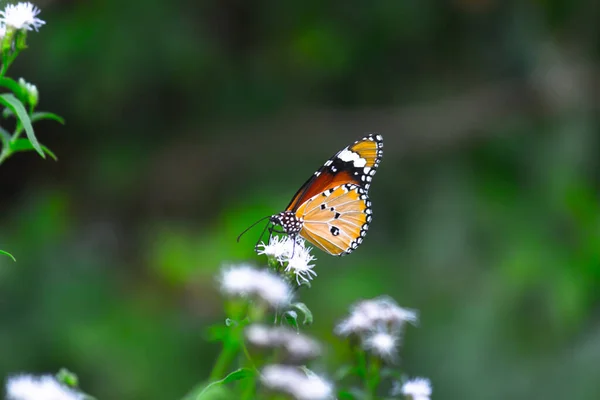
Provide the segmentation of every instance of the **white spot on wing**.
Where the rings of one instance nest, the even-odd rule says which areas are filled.
[[[367,160],[361,157],[360,156],[359,154],[354,152],[347,149],[345,149],[339,153],[337,157],[343,161],[346,162],[353,162],[354,167],[359,168],[361,168],[365,166],[367,162]]]

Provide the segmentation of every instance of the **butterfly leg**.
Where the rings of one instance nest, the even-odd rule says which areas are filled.
[[[290,258],[293,258],[295,253],[296,244],[297,242],[297,238],[296,234],[292,234],[294,235],[290,235],[293,240],[293,245],[292,254]]]

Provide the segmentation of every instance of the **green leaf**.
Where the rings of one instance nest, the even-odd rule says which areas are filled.
[[[27,139],[22,138],[10,143],[10,147],[13,152],[19,152],[32,150],[34,149],[32,143]],[[58,161],[58,159],[54,153],[44,145],[40,145],[43,151],[56,161]]]
[[[232,372],[224,378],[221,380],[222,384],[237,381],[248,378],[248,377],[252,377],[255,375],[255,371],[251,369],[247,368],[242,368]]]
[[[337,398],[340,400],[354,400],[356,399],[355,395],[349,392],[345,391],[339,391],[338,394]]]
[[[11,109],[16,115],[18,119],[22,125],[33,147],[38,153],[43,158],[45,158],[45,154],[35,136],[31,122],[23,103],[12,94],[2,94],[0,97],[0,102]]]
[[[11,136],[9,132],[4,129],[5,128],[0,127],[0,141],[4,144],[2,145],[7,145],[10,141],[11,140]]]
[[[33,123],[42,120],[53,120],[63,125],[65,124],[65,120],[61,117],[56,114],[49,112],[34,112],[31,116],[31,122]]]
[[[16,262],[16,261],[15,257],[11,254],[5,251],[1,250],[0,249],[0,254],[5,255],[9,257],[14,261]]]
[[[296,329],[296,331],[299,331],[299,328],[297,320],[298,314],[294,311],[286,311],[283,315],[287,323]]]
[[[255,371],[251,369],[246,368],[242,368],[228,374],[226,377],[218,381],[213,382],[208,385],[200,392],[196,398],[196,400],[202,399],[204,395],[208,393],[208,391],[214,388],[228,383],[245,379],[251,377],[255,377]]]
[[[309,308],[303,303],[302,302],[298,302],[291,305],[293,306],[291,307],[295,308],[302,313],[303,313],[304,317],[303,324],[306,325],[311,325],[313,322],[313,315]]]
[[[24,100],[25,98],[25,91],[21,85],[17,82],[10,78],[6,77],[0,77],[0,86],[8,89],[14,93],[19,99]]]
[[[57,380],[68,386],[72,388],[77,388],[78,386],[78,379],[77,375],[70,371],[62,367],[56,375]]]

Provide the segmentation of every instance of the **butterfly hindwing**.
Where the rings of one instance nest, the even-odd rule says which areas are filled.
[[[317,247],[330,254],[339,256],[351,253],[362,242],[371,221],[371,203],[364,188],[355,184],[345,184],[334,187],[314,196],[302,204],[296,212],[297,216],[303,219],[303,225],[300,235]]]
[[[338,152],[313,174],[309,180],[299,189],[286,209],[290,211],[295,211],[304,203],[316,195],[338,186],[346,184],[354,184],[368,191],[373,177],[380,163],[383,153],[383,137],[378,134],[369,134]]]

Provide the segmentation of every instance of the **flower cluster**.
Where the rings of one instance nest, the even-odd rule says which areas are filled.
[[[8,4],[3,11],[0,11],[0,23],[4,29],[29,30],[35,29],[36,31],[46,22],[36,17],[40,12],[40,10],[30,2],[22,2],[15,5],[11,4]]]
[[[429,400],[431,396],[432,390],[431,384],[429,379],[419,377],[407,381],[402,384],[398,383],[395,384],[391,394],[394,396],[398,395],[402,395],[411,400]]]
[[[407,322],[416,324],[418,320],[417,311],[402,308],[392,299],[386,296],[382,296],[374,299],[360,301],[351,307],[350,315],[336,326],[335,333],[341,336],[357,335],[361,340],[364,349],[388,361],[394,361],[397,353],[397,349],[401,339],[402,329]]]
[[[38,376],[26,375],[16,375],[8,378],[6,385],[6,398],[9,400],[83,400],[84,396],[57,381],[53,376],[49,375]]]
[[[271,236],[268,244],[260,243],[257,247],[257,253],[260,255],[265,255],[271,260],[283,267],[285,272],[295,275],[296,281],[298,285],[309,282],[317,275],[313,269],[316,258],[309,252],[313,249],[306,245],[303,239],[298,236],[294,237],[286,236],[282,237],[276,236]]]
[[[248,342],[257,347],[279,349],[283,349],[287,357],[293,361],[298,362],[316,358],[321,352],[321,348],[318,342],[307,336],[285,327],[271,327],[260,324],[252,324],[246,328],[245,334]]]
[[[270,365],[263,368],[261,372],[261,382],[268,388],[274,391],[286,394],[297,400],[325,400],[335,398],[333,387],[331,383],[315,374],[311,371],[307,369],[294,366],[276,365]]]
[[[267,304],[275,308],[287,305],[292,298],[292,291],[290,286],[282,279],[277,275],[268,270],[255,268],[254,266],[246,264],[242,264],[237,266],[231,266],[223,268],[219,277],[222,292],[226,295],[232,297],[241,297],[261,300]]]

